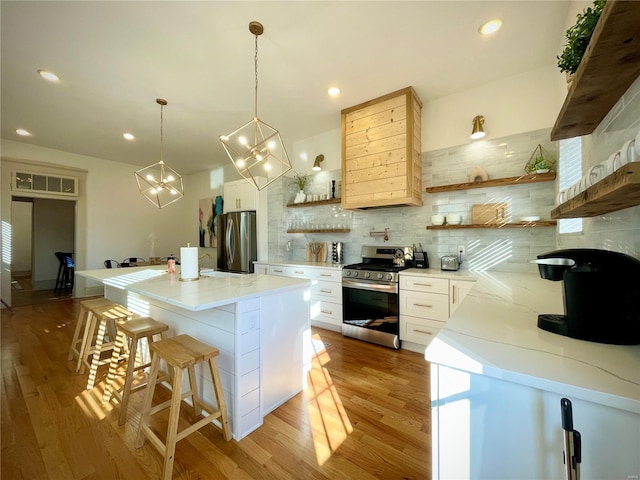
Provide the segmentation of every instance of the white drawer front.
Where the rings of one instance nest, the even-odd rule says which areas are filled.
[[[291,266],[290,268],[289,275],[292,277],[311,279],[315,278],[315,274],[314,269],[305,267],[297,266]]]
[[[400,284],[399,286],[400,290],[408,290],[444,294],[448,294],[449,290],[449,279],[434,278],[423,276],[414,276],[404,275],[400,274]]]
[[[341,283],[334,282],[322,280],[318,280],[312,284],[311,293],[313,299],[321,299],[338,302],[342,303],[342,287]]]
[[[422,319],[405,315],[400,315],[400,339],[417,343],[427,346],[435,337],[439,331],[446,323],[442,322]]]
[[[268,271],[269,275],[284,276],[291,276],[290,269],[291,271],[291,267],[280,266],[278,265],[276,266],[269,266],[269,270]]]
[[[446,321],[449,316],[449,298],[447,294],[422,293],[418,292],[404,291],[400,290],[400,315],[409,315],[420,318],[425,318],[442,321]]]
[[[333,324],[336,325],[341,325],[343,317],[342,312],[342,305],[339,303],[334,303],[322,300],[315,299],[311,301],[311,320],[315,320]]]
[[[341,283],[342,279],[342,269],[338,268],[334,268],[332,269],[316,269],[316,276],[319,280],[337,282]]]

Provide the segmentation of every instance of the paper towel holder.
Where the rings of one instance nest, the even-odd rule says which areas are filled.
[[[179,281],[183,282],[187,282],[198,281],[199,279],[199,271],[198,258],[196,254],[196,276],[192,278],[186,278],[182,277],[182,270],[184,269],[185,263],[189,261],[189,257],[181,252],[181,256],[182,260],[181,265],[181,274],[179,278]],[[187,248],[191,248],[190,243],[187,243]],[[181,247],[181,251],[184,250]]]

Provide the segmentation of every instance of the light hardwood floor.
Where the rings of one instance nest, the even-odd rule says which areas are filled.
[[[262,426],[239,442],[225,442],[218,430],[208,426],[177,443],[173,479],[430,479],[430,409],[428,364],[420,354],[376,346],[321,329],[313,329],[313,337],[327,343],[326,349],[315,355],[307,389],[267,416]],[[133,448],[143,393],[132,394],[127,424],[117,426],[119,407],[115,402],[106,406],[101,403],[105,370],[100,370],[97,384],[92,391],[85,390],[87,375],[75,374],[67,356],[79,308],[78,300],[67,300],[51,303],[16,307],[13,315],[3,308],[1,323],[2,389],[1,394],[1,479],[159,479],[162,464],[160,455],[148,443],[141,449]],[[163,388],[157,388],[154,400],[167,397]]]

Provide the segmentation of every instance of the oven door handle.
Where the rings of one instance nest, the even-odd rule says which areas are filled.
[[[343,278],[342,282],[342,286],[347,288],[351,288],[372,291],[376,291],[392,293],[398,293],[398,285],[395,283],[388,284],[363,282],[359,282],[354,280],[348,279]]]

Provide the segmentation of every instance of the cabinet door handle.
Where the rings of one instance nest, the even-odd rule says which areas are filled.
[[[323,277],[332,277],[332,275],[330,274],[321,273],[320,276]]]
[[[418,303],[414,303],[413,305],[418,307],[433,308],[433,305],[424,304]]]
[[[325,293],[330,293],[328,294],[332,293],[332,290],[322,289],[321,288],[320,292]]]
[[[456,286],[454,285],[452,285],[452,297],[451,302],[452,304],[456,304]]]
[[[412,284],[415,286],[417,286],[432,287],[433,285],[434,284],[421,283],[416,282]]]
[[[294,271],[295,274],[303,274],[306,272],[302,271]]]
[[[277,269],[272,270],[277,273],[283,273],[283,270]]]
[[[418,329],[413,329],[414,332],[430,335],[434,334],[432,332]]]
[[[321,314],[322,313],[330,315],[332,314],[332,311],[326,310],[321,310]]]

